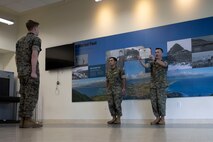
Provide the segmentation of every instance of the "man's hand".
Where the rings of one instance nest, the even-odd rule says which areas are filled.
[[[122,93],[124,96],[126,91],[125,88],[122,88]]]
[[[32,78],[37,78],[38,77],[36,73],[34,72],[32,72],[31,75]]]
[[[157,60],[154,62],[164,67],[167,67],[168,66],[167,62],[162,62],[164,61],[157,59],[159,60]]]
[[[160,64],[161,60],[157,59],[156,61],[155,59],[155,63],[156,63]]]
[[[149,58],[150,59],[153,61],[155,60],[155,57],[152,55],[150,55]]]

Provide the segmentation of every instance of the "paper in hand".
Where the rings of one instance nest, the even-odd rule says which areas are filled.
[[[141,58],[141,59],[145,59],[150,57],[151,53],[151,49],[149,48],[143,48],[139,49],[139,54]]]

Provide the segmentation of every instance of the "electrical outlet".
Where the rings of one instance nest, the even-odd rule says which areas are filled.
[[[181,102],[177,102],[177,108],[181,108],[182,106]]]

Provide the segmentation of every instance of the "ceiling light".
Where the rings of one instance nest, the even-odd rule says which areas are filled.
[[[13,21],[5,20],[7,19],[0,18],[0,22],[8,25],[13,25],[15,23]]]
[[[95,0],[95,2],[99,2],[103,0]]]

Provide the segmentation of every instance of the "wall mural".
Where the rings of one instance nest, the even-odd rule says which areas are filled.
[[[77,67],[72,69],[72,102],[99,101],[107,101],[106,91],[105,74],[108,67],[107,58],[113,56],[118,59],[117,65],[125,70],[125,73],[127,77],[127,82],[126,95],[124,96],[124,100],[137,99],[148,99],[149,97],[150,70],[143,67],[139,62],[137,57],[140,56],[147,62],[149,62],[149,55],[155,53],[155,48],[159,47],[164,50],[163,57],[169,63],[167,76],[169,87],[166,89],[168,98],[181,97],[213,96],[213,25],[213,17],[206,18],[164,26],[148,29],[132,32],[99,38],[77,42],[75,44]]]

